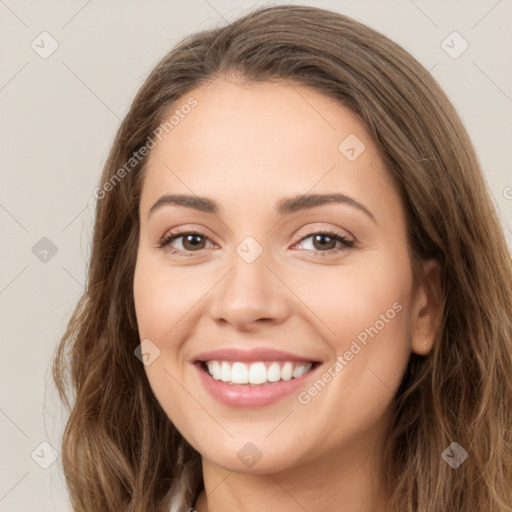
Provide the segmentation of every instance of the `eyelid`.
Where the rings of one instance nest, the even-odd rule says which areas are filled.
[[[297,232],[299,238],[296,243],[300,242],[305,238],[316,234],[325,233],[338,236],[355,243],[356,240],[354,236],[346,230],[336,227],[311,227],[306,230],[302,228]]]
[[[218,245],[215,241],[211,241],[213,237],[205,233],[204,228],[197,229],[195,228],[185,227],[187,228],[174,228],[168,229],[156,244],[157,248],[167,249],[170,243],[175,240],[190,234],[191,235],[197,235],[202,237],[208,240],[211,244]],[[184,251],[191,254],[195,252],[197,253],[201,252],[206,249],[202,249],[197,251]],[[176,252],[185,252],[180,250],[176,250]]]
[[[159,243],[172,236],[191,234],[195,234],[200,235],[211,240],[215,240],[215,236],[211,235],[209,230],[203,226],[197,225],[199,227],[193,227],[196,226],[192,224],[184,227],[168,228],[164,233],[159,239]]]
[[[316,254],[314,255],[330,255],[339,253],[355,246],[355,238],[347,232],[341,232],[340,228],[311,228],[307,229],[302,228],[297,232],[298,240],[293,243],[292,247],[315,235],[322,235],[329,236],[343,243],[343,247],[336,249],[330,249],[323,251],[312,249],[303,249]],[[170,243],[186,235],[196,235],[201,237],[216,245],[211,236],[201,230],[205,228],[198,229],[187,227],[181,228],[170,229],[165,232],[158,242],[157,247],[168,250],[171,254],[176,254],[188,257],[197,254],[203,254],[206,248],[200,249],[196,251],[185,251],[174,248],[170,249]]]
[[[311,253],[313,253],[314,257],[319,257],[338,256],[349,249],[357,247],[356,246],[355,240],[343,233],[334,229],[326,229],[319,228],[318,229],[302,233],[300,239],[293,245],[302,244],[307,239],[316,235],[322,235],[327,236],[337,241],[342,244],[342,247],[322,251],[314,249],[303,249]]]

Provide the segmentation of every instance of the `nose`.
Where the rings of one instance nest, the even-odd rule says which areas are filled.
[[[210,304],[210,312],[215,322],[229,324],[240,331],[248,331],[256,329],[263,324],[278,324],[284,321],[289,315],[291,295],[275,270],[270,268],[264,251],[256,260],[250,263],[235,253],[231,261],[232,267],[216,287],[216,291]]]

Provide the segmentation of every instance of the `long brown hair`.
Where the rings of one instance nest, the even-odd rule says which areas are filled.
[[[98,197],[92,249],[86,287],[54,356],[53,374],[60,395],[70,412],[62,443],[62,463],[73,507],[76,512],[187,511],[203,487],[199,454],[187,443],[170,421],[153,395],[142,364],[133,352],[140,343],[133,301],[133,280],[139,229],[138,208],[146,156],[125,165],[148,141],[168,113],[194,89],[226,73],[250,82],[274,80],[305,85],[336,99],[358,115],[375,139],[393,182],[401,194],[407,217],[411,264],[417,276],[420,261],[435,257],[442,265],[442,321],[433,350],[426,356],[412,355],[398,394],[386,459],[392,498],[389,510],[409,512],[504,512],[512,509],[512,281],[511,258],[475,152],[458,115],[432,76],[405,50],[381,34],[344,15],[308,6],[276,6],[258,9],[228,25],[188,36],[159,62],[140,89],[118,131],[102,175]],[[442,459],[442,452],[454,441],[468,452],[468,459],[454,470]]]

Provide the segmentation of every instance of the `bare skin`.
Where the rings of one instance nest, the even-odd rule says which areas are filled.
[[[185,438],[202,455],[205,486],[195,505],[197,512],[228,512],[342,510],[353,512],[384,512],[390,493],[385,484],[381,458],[393,412],[393,400],[412,352],[426,355],[432,347],[437,314],[426,288],[414,285],[407,245],[405,212],[374,143],[358,118],[339,103],[304,86],[270,83],[242,85],[234,79],[221,78],[188,94],[179,105],[192,96],[199,102],[151,151],[139,206],[141,226],[134,284],[134,297],[141,340],[150,339],[161,352],[151,365],[145,367],[150,384],[163,409]],[[272,348],[306,356],[321,363],[314,380],[331,373],[320,392],[311,391],[312,379],[298,392],[264,407],[238,408],[219,403],[204,388],[193,363],[198,353],[228,347],[244,349]],[[335,192],[351,197],[368,211],[347,203],[329,203],[279,216],[274,205],[281,199],[304,194],[331,194]],[[151,208],[164,193],[211,197],[220,209],[214,214],[166,203],[149,214]],[[238,245],[251,235],[263,252],[250,264],[236,252]],[[249,442],[258,448],[262,458],[250,468],[238,457],[239,450]],[[337,146],[352,133],[366,146],[354,160],[350,147]],[[378,331],[354,355],[354,341],[372,326]],[[180,236],[164,247],[157,246],[162,237],[179,228]],[[348,247],[331,235],[317,236],[321,231],[333,231],[353,243]],[[436,262],[427,261],[424,267],[434,280],[439,270]],[[339,355],[346,362],[339,371],[333,369]],[[185,234],[199,231],[193,246]]]

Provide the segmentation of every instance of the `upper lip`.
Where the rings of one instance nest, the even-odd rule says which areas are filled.
[[[312,358],[272,349],[264,348],[258,348],[250,350],[245,350],[233,348],[224,348],[200,353],[194,359],[195,362],[214,361],[212,360],[223,361],[255,362],[262,361],[285,361],[308,362],[320,362]]]

